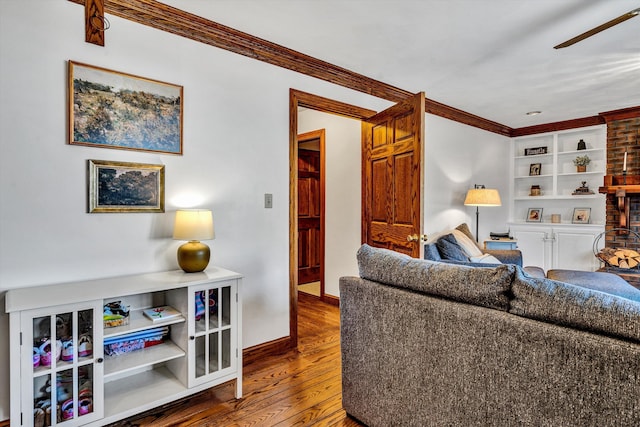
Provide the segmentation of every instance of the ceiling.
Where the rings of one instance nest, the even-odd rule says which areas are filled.
[[[640,15],[567,48],[555,50],[553,46],[640,6],[639,0],[297,0],[161,0],[167,4],[411,92],[425,91],[428,98],[513,128],[594,116],[599,113],[640,105]],[[527,111],[542,111],[540,115],[528,116]]]

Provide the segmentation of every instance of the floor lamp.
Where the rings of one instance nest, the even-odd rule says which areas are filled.
[[[501,199],[498,190],[494,189],[488,189],[483,185],[477,185],[477,183],[473,189],[468,190],[464,203],[465,206],[476,206],[476,241],[479,242],[479,206],[501,206]]]

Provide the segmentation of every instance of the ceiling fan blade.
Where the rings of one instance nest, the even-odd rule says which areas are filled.
[[[554,47],[554,49],[558,49],[570,46],[576,43],[594,35],[604,30],[621,23],[636,16],[640,13],[640,7],[624,14],[603,24],[583,33],[560,44]]]

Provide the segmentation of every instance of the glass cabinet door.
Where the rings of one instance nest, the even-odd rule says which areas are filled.
[[[80,425],[102,417],[102,368],[102,339],[101,304],[99,302],[90,305],[61,307],[56,312],[36,311],[22,313],[21,323],[25,325],[22,338],[22,372],[32,374],[24,376],[24,381],[30,381],[30,386],[23,385],[24,393],[22,401],[23,419],[31,418],[33,427],[40,427],[60,425],[69,426]],[[24,424],[31,425],[31,421]]]
[[[235,323],[236,309],[236,282],[222,282],[213,284],[208,287],[195,287],[190,290],[190,297],[193,313],[190,325],[193,329],[190,334],[190,352],[192,360],[190,360],[189,387],[197,385],[234,371],[236,367],[236,352],[237,344],[232,339],[232,329],[237,327]]]

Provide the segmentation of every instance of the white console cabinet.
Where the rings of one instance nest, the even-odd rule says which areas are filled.
[[[236,380],[236,398],[242,397],[241,304],[241,275],[221,268],[211,267],[202,273],[185,273],[180,270],[49,285],[9,290],[6,295],[6,311],[10,317],[10,342],[11,426],[95,426],[107,424],[231,380]],[[160,327],[166,336],[160,344],[107,356],[104,344],[127,334],[151,334]],[[103,305],[117,300],[130,308],[129,324],[110,328],[103,327]],[[172,305],[180,314],[169,319],[152,321],[144,315],[142,310],[163,305]]]
[[[517,240],[519,249],[523,256],[523,266],[538,266],[545,270],[554,269],[564,269],[594,271],[599,268],[599,262],[593,252],[593,245],[597,236],[604,231],[604,225],[579,225],[569,224],[565,225],[544,223],[538,224],[529,224],[511,223],[509,225],[512,236]]]

